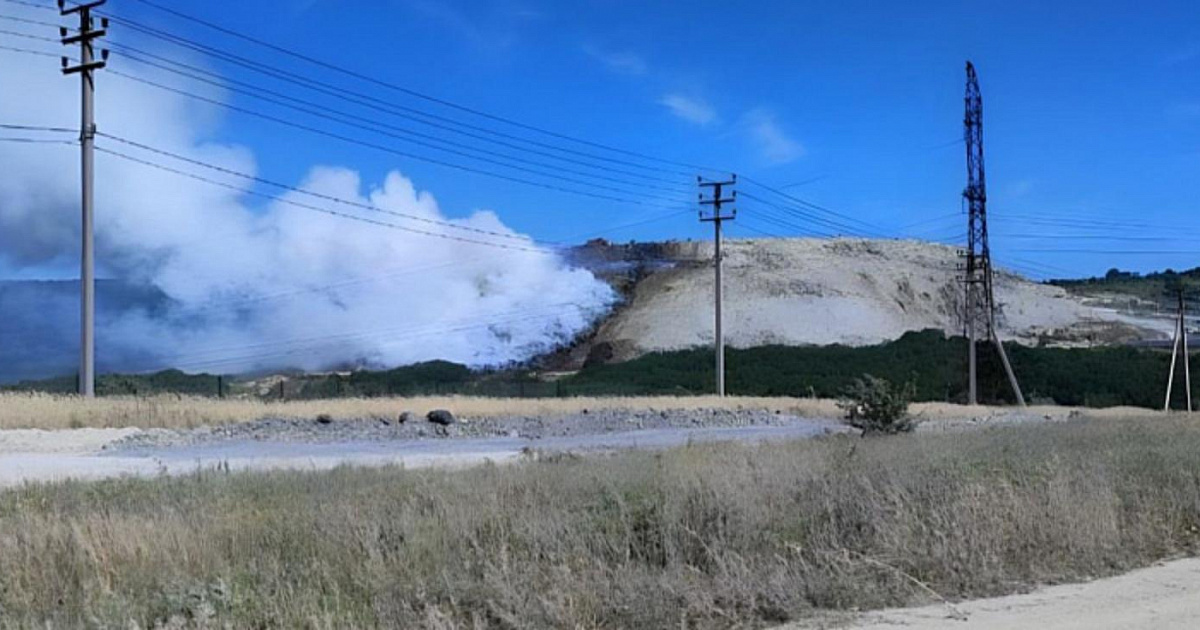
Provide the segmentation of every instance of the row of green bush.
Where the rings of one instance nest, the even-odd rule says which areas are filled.
[[[345,376],[323,375],[295,376],[281,388],[251,392],[243,383],[209,374],[189,375],[175,370],[139,376],[105,375],[98,380],[100,395],[142,395],[169,393],[218,396],[250,394],[285,399],[365,396],[454,394],[505,397],[544,397],[597,395],[698,395],[712,392],[715,372],[712,349],[698,349],[652,354],[627,362],[591,366],[558,382],[542,382],[528,369],[475,371],[458,364],[438,360],[384,371],[357,371]],[[774,346],[727,350],[727,391],[736,395],[763,396],[838,397],[863,374],[870,374],[899,385],[911,386],[915,401],[963,402],[966,397],[966,341],[931,330],[906,334],[896,341],[868,347],[828,346],[804,347]],[[1078,406],[1161,406],[1170,355],[1160,350],[1119,347],[1077,349],[1037,348],[1008,344],[1008,352],[1029,401]],[[980,344],[980,400],[991,403],[1013,402],[999,361],[991,346]],[[12,389],[63,392],[74,391],[73,377],[22,384]],[[1183,407],[1183,397],[1179,392],[1173,404]]]
[[[967,388],[966,369],[967,341],[962,338],[946,338],[940,331],[912,332],[893,342],[867,347],[829,346],[800,347],[778,346],[726,350],[727,392],[738,395],[838,397],[862,374],[871,374],[897,384],[912,384],[915,401],[964,402]],[[1037,348],[1005,344],[1026,396],[1030,401],[1082,406],[1161,406],[1171,356],[1163,351],[1125,347],[1087,348]],[[715,370],[711,348],[651,354],[629,362],[588,367],[567,381],[571,391],[590,394],[694,394],[712,391]],[[1000,361],[991,346],[980,343],[979,388],[982,402],[1004,403],[1013,401]],[[1184,403],[1180,393],[1175,403]]]

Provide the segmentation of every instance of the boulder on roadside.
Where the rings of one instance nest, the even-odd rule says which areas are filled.
[[[399,416],[397,420],[398,424],[405,424],[415,419],[415,414],[409,411],[403,411]]]
[[[319,424],[329,424],[333,422],[332,416],[328,414],[319,414],[316,418],[316,422]]]
[[[448,426],[456,423],[456,418],[450,411],[442,409],[436,409],[429,412],[426,417],[427,421],[431,423],[443,426]]]

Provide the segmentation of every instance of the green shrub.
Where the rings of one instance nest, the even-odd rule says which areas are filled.
[[[911,432],[918,423],[908,413],[908,407],[914,395],[915,386],[910,383],[900,387],[895,386],[887,380],[867,374],[855,380],[846,390],[838,406],[847,412],[846,423],[861,430],[864,436],[874,434],[893,434]]]

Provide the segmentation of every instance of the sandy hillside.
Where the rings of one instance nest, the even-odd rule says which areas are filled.
[[[831,344],[865,345],[896,339],[906,332],[934,328],[959,333],[961,304],[957,249],[948,246],[917,241],[810,238],[731,240],[725,249],[726,337],[731,346]],[[627,359],[651,351],[672,350],[712,344],[712,243],[687,242],[662,245],[658,250],[669,262],[642,274],[632,286],[628,303],[602,325],[589,347],[610,347],[612,358]],[[1042,341],[1058,345],[1082,345],[1162,338],[1170,328],[1170,322],[1138,318],[1087,304],[1056,287],[1039,284],[1005,271],[997,271],[995,290],[1002,312],[1001,331],[1005,338],[1033,344]]]

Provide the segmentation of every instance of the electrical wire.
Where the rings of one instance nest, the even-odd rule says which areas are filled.
[[[647,207],[670,208],[670,206],[600,193],[591,192],[494,172],[409,152],[359,139],[234,105],[148,80],[115,70],[109,69],[108,74],[166,91],[264,120],[355,145],[462,171],[521,184],[533,186],[555,191],[620,203]],[[557,178],[600,189],[612,189],[606,186],[560,177]]]
[[[372,97],[366,94],[298,74],[210,46],[125,18],[97,12],[114,22],[142,34],[278,79],[301,84],[311,89],[317,86],[347,94],[431,119],[537,146],[602,161],[666,173],[691,176],[695,173],[678,171],[587,152],[538,141],[480,126]]]
[[[347,102],[414,122],[506,148],[586,167],[668,184],[678,184],[677,180],[609,166],[596,164],[578,159],[508,142],[429,119],[419,110],[414,110],[365,95],[358,96],[340,89],[328,89],[319,84],[312,84],[281,75],[268,74],[274,78]],[[275,90],[270,90],[261,86],[232,79],[207,70],[158,55],[124,44],[110,44],[110,49],[122,53],[123,58],[185,76],[190,76],[174,68],[179,68],[220,81],[223,88],[230,84],[247,87],[296,102],[315,105],[312,101],[285,95]],[[156,60],[158,64],[145,61],[145,59]],[[174,66],[168,68],[159,64]],[[194,76],[195,80],[204,80]]]
[[[33,50],[24,48],[0,45],[0,50],[19,53],[52,58],[56,59],[56,60],[61,58],[61,54],[51,53]]]
[[[4,29],[0,29],[0,34],[27,39],[61,45],[61,41],[58,39],[15,31]]]
[[[148,62],[126,52],[121,58],[164,70],[202,83],[218,87],[313,116],[440,151],[534,174],[621,192],[625,190],[562,177],[554,173],[530,169],[486,157],[481,157],[469,151],[559,171],[616,183],[677,193],[691,193],[691,190],[632,181],[546,163],[443,139],[432,135],[381,122],[268,90],[257,88],[246,83],[230,80],[218,82],[152,62]],[[244,87],[232,88],[227,84],[235,84]]]
[[[774,209],[804,220],[810,221],[817,224],[843,233],[847,233],[853,235],[860,235],[860,233],[852,228],[843,224],[818,216],[812,213],[803,211],[764,199],[753,194],[741,192],[738,196],[739,200],[744,199],[749,199]]]
[[[6,3],[10,4],[51,11],[58,13],[57,9],[53,7],[35,3],[24,0],[0,0]]]
[[[357,71],[345,68],[235,30],[185,13],[149,0],[134,0],[143,4],[183,19],[322,68],[384,88],[432,103],[489,120],[498,122],[558,139],[654,162],[693,169],[711,171],[720,170],[683,162],[670,160],[572,136],[483,111],[373,77]]]
[[[878,234],[879,226],[873,224],[809,201],[782,191],[750,177],[743,176],[741,180],[747,183],[760,188],[786,200],[787,203],[812,212],[820,212],[839,221],[860,226],[857,230],[853,228],[843,227],[848,231],[869,234],[874,231]]]
[[[0,142],[16,143],[21,144],[54,144],[73,145],[78,144],[74,141],[62,140],[44,139],[20,137],[0,137]]]
[[[48,132],[71,133],[78,133],[78,130],[64,127],[42,126],[15,124],[0,124],[0,129],[24,131],[41,131]]]
[[[95,150],[124,160],[212,185],[232,190],[240,194],[257,197],[333,216],[420,235],[455,241],[464,243],[550,255],[555,253],[542,249],[532,248],[461,237],[403,226],[311,205],[280,197],[246,189],[129,155],[100,146],[96,146]]]
[[[494,237],[527,242],[532,240],[524,236],[465,226],[446,221],[441,221],[416,215],[384,209],[371,204],[365,204],[342,198],[300,188],[216,165],[103,132],[96,132],[98,136],[148,152],[249,181],[300,194],[310,197],[351,207],[389,215],[432,225]],[[547,243],[554,246],[562,246],[557,243]]]
[[[15,16],[0,14],[0,20],[8,21],[25,24],[56,28],[60,28],[60,24],[31,19]]]

